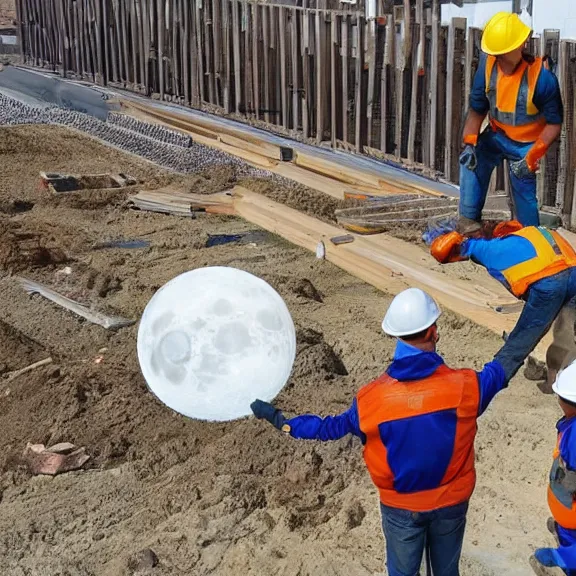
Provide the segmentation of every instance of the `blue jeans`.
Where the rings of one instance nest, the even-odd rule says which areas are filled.
[[[468,501],[460,504],[427,512],[413,512],[406,510],[388,507],[381,504],[382,524],[386,542],[388,576],[418,576],[425,548],[429,550],[431,567],[434,576],[459,576],[459,562],[465,529]]]
[[[495,132],[489,127],[479,137],[476,148],[477,168],[473,171],[461,165],[460,170],[460,195],[459,212],[462,216],[479,221],[481,217],[484,206],[492,172],[503,160],[516,161],[524,158],[533,143],[522,143],[511,140],[501,132]],[[510,170],[510,181],[512,193],[512,198],[517,218],[524,226],[539,225],[538,204],[536,190],[536,175],[522,179],[516,177]]]
[[[562,272],[536,282],[529,287],[525,304],[517,323],[510,334],[506,343],[497,354],[495,358],[503,367],[507,376],[511,378],[517,371],[538,343],[548,331],[562,308],[567,304],[576,305],[573,300],[576,296],[576,268],[571,268]]]

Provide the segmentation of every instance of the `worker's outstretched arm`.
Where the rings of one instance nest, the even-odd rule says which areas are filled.
[[[471,108],[468,113],[466,119],[463,132],[463,144],[470,144],[476,146],[480,130],[483,122],[486,116],[486,113],[480,113]]]
[[[481,372],[477,372],[480,392],[479,415],[483,413],[497,394],[502,390],[507,387],[509,381],[515,371],[507,370],[498,360],[493,360],[485,365]]]
[[[285,418],[282,412],[271,404],[257,399],[251,406],[254,415],[258,418],[267,420],[278,429],[297,439],[305,439],[325,441],[337,440],[351,433],[364,440],[364,436],[360,429],[356,399],[348,410],[340,415],[323,417],[310,414],[301,415],[290,419]]]

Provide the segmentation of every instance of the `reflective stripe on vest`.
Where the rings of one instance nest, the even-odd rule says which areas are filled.
[[[490,117],[493,128],[502,130],[507,136],[513,140],[521,142],[532,142],[536,141],[547,122],[533,102],[534,93],[539,76],[543,66],[548,67],[542,58],[535,58],[531,64],[524,59],[512,75],[504,75],[496,64],[496,57],[488,55],[486,63],[485,83],[486,89],[486,94],[490,104]]]
[[[561,471],[565,470],[565,465],[560,455],[559,447],[562,436],[561,432],[558,436],[557,444],[553,453],[554,461],[550,473],[548,491],[548,502],[550,510],[556,522],[564,528],[571,529],[576,529],[576,503],[572,494],[563,487],[560,481],[563,475]]]
[[[480,400],[477,376],[473,370],[454,370],[442,365],[429,377],[420,381],[400,382],[386,375],[360,389],[357,398],[360,428],[366,436],[363,455],[371,477],[379,492],[381,502],[385,505],[417,512],[432,510],[461,503],[469,499],[475,487],[474,443],[477,427],[476,422]],[[417,492],[401,493],[394,490],[394,475],[387,461],[387,449],[380,436],[380,424],[436,412],[455,409],[457,419],[456,430],[451,458],[443,478],[438,487]]]
[[[520,297],[524,294],[531,284],[541,279],[551,276],[576,265],[576,253],[570,244],[557,232],[541,227],[532,226],[523,228],[512,234],[526,239],[530,242],[536,251],[536,255],[532,258],[501,271],[508,284],[510,290],[515,296]]]

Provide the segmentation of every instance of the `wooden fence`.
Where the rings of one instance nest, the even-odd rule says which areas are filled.
[[[415,0],[402,22],[395,22],[394,13],[367,21],[362,13],[318,10],[234,0],[17,0],[17,15],[24,59],[30,65],[50,67],[68,76],[87,78],[97,83],[118,86],[197,108],[206,108],[236,115],[336,147],[417,164],[441,173],[450,181],[458,183],[461,132],[473,76],[478,63],[480,30],[466,27],[466,19],[453,19],[449,26],[440,25],[438,0],[431,9],[424,9],[423,0]],[[576,67],[576,43],[559,39],[558,31],[546,31],[531,41],[533,53],[548,53],[555,61],[566,109],[562,139],[550,152],[539,176],[539,196],[542,204],[566,216],[576,226],[574,122]],[[508,185],[501,168],[493,179],[492,188],[505,189]]]

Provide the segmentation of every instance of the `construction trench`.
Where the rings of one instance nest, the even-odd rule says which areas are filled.
[[[394,342],[381,333],[380,322],[393,294],[409,284],[428,288],[442,303],[439,350],[450,366],[480,368],[502,346],[501,332],[513,327],[518,311],[506,315],[496,309],[514,302],[469,261],[445,267],[431,263],[420,235],[432,215],[451,216],[455,203],[442,183],[429,183],[439,200],[422,199],[415,191],[423,182],[407,175],[412,188],[393,204],[417,198],[398,218],[386,203],[377,185],[311,178],[297,161],[254,157],[248,144],[242,159],[227,152],[235,136],[211,146],[200,143],[202,136],[121,113],[94,114],[112,95],[92,100],[94,109],[49,98],[47,102],[3,84],[0,73],[0,362],[0,548],[3,574],[93,576],[128,574],[372,575],[384,572],[384,549],[377,498],[362,460],[360,442],[354,439],[324,444],[292,441],[251,418],[222,424],[195,421],[173,413],[150,394],[140,372],[136,352],[137,321],[151,296],[167,281],[190,268],[220,265],[240,268],[267,280],[285,300],[297,326],[297,358],[290,380],[275,402],[289,414],[308,412],[327,414],[345,411],[359,387],[382,373],[392,357]],[[527,559],[535,547],[554,545],[547,529],[546,479],[559,411],[554,398],[520,373],[480,420],[477,442],[478,485],[472,499],[462,561],[463,576],[531,575]],[[91,458],[79,470],[53,477],[32,475],[21,460],[28,443],[50,446],[63,442],[83,447]],[[130,320],[130,324],[112,332],[22,288],[19,277],[42,284],[93,311]],[[109,174],[130,176],[125,185],[72,182],[76,190],[60,192],[43,185],[39,173],[49,176]],[[329,237],[350,232],[359,222],[387,233],[356,237],[352,243],[334,247]],[[50,92],[77,91],[75,98],[83,98],[88,88],[70,84]],[[148,210],[157,202],[168,202],[172,215]],[[319,240],[325,243],[326,259],[317,258],[314,251]],[[329,187],[333,194],[309,188],[303,181]],[[23,374],[17,371],[47,359],[51,360]],[[348,190],[350,198],[373,198],[356,203],[343,199]]]

